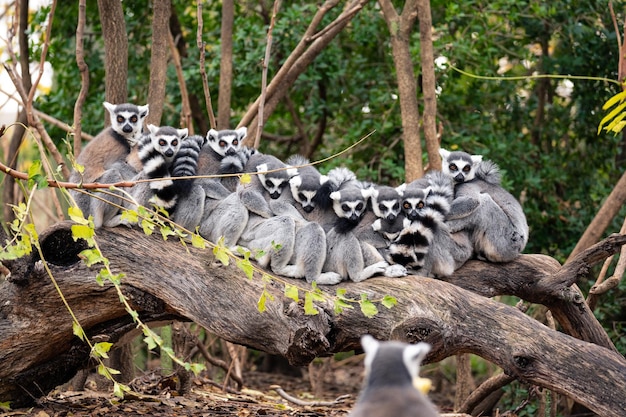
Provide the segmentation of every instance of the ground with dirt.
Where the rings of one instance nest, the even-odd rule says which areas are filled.
[[[191,379],[191,390],[183,395],[179,394],[176,388],[176,379],[151,372],[136,379],[132,385],[143,393],[120,400],[112,396],[110,392],[91,390],[79,391],[57,390],[38,400],[38,405],[32,408],[12,410],[0,415],[2,417],[25,415],[40,417],[88,416],[234,416],[240,417],[257,416],[316,416],[339,417],[346,416],[353,405],[361,387],[363,375],[362,356],[353,356],[342,361],[326,358],[302,370],[302,376],[290,376],[278,373],[261,372],[254,370],[243,373],[244,386],[240,390],[223,386],[202,374]],[[283,391],[282,397],[278,391]],[[285,399],[290,396],[295,398]]]

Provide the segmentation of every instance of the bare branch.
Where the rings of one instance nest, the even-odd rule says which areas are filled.
[[[186,86],[186,82],[184,77],[180,55],[175,43],[172,33],[168,30],[168,41],[176,72],[180,88],[182,107],[182,112],[181,116],[182,120],[182,127],[187,127],[189,130],[189,135],[194,135],[194,127],[192,121],[192,116],[188,91]]]
[[[276,17],[281,1],[279,0],[274,0],[274,4],[269,27],[267,33],[265,55],[262,66],[262,78],[260,100],[258,114],[257,126],[255,139],[253,147],[259,149],[261,134],[263,130],[264,121],[263,116],[267,84],[267,73],[269,64],[272,41],[272,33],[275,23]]]
[[[199,60],[200,74],[202,81],[206,107],[210,123],[210,127],[214,129],[216,128],[216,122],[212,106],[211,96],[205,67],[205,44],[202,35],[203,28],[202,5],[202,1],[197,1],[197,18],[198,22],[197,35],[197,44],[199,51]]]

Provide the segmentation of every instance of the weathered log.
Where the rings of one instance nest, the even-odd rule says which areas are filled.
[[[626,360],[613,350],[552,330],[515,309],[443,281],[414,276],[403,278],[373,278],[360,283],[341,283],[347,297],[358,299],[363,292],[373,301],[390,293],[399,303],[391,309],[381,307],[375,318],[366,318],[357,307],[334,315],[332,300],[315,302],[320,314],[304,315],[303,305],[283,296],[284,286],[281,282],[266,282],[259,277],[249,280],[235,265],[224,266],[216,262],[210,250],[200,250],[122,227],[98,231],[97,241],[115,272],[124,272],[123,289],[144,322],[178,319],[194,321],[228,341],[286,357],[292,364],[303,365],[318,357],[359,348],[360,335],[369,333],[380,339],[397,339],[411,342],[426,341],[434,346],[426,361],[432,362],[463,352],[474,353],[498,365],[515,378],[562,393],[603,416],[618,416],[626,407],[626,386],[622,383],[626,370]],[[40,262],[25,259],[13,265],[10,279],[0,284],[0,401],[11,401],[14,406],[24,405],[72,377],[77,370],[87,365],[89,353],[84,343],[73,335],[70,317]],[[107,338],[114,342],[135,327],[110,283],[99,286],[94,278],[99,268],[89,269],[76,257],[85,245],[72,240],[67,222],[55,226],[41,236],[42,251],[55,279],[73,311],[90,337]],[[506,282],[532,283],[559,270],[559,265],[545,256],[524,255],[518,260],[504,266],[473,261],[457,272],[452,280],[472,286],[476,277],[483,277],[483,294],[514,293],[522,290],[506,289]],[[264,288],[275,298],[267,301],[265,313],[258,312],[257,301]],[[302,288],[310,287],[302,280],[284,280]],[[323,293],[334,296],[337,286],[323,287]],[[563,313],[587,314],[577,308]]]

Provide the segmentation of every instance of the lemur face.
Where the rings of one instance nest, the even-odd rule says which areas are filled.
[[[315,209],[316,205],[315,198],[320,187],[326,179],[323,175],[316,179],[305,178],[301,175],[296,175],[290,179],[289,183],[291,192],[293,197],[306,213],[310,213]]]
[[[137,141],[143,130],[143,122],[149,111],[148,105],[142,106],[137,106],[133,104],[127,103],[116,105],[106,102],[102,103],[109,113],[111,122],[112,129],[119,134],[129,139],[132,145]]]
[[[429,189],[417,189],[410,192],[405,193],[402,199],[402,211],[407,219],[414,221],[420,218],[423,211],[426,206],[426,198],[428,195]]]
[[[475,177],[476,167],[482,160],[482,155],[471,155],[465,152],[459,151],[450,152],[444,149],[440,149],[440,154],[442,157],[442,172],[454,179],[455,184],[470,181]]]
[[[255,166],[258,173],[258,178],[264,188],[273,200],[280,197],[284,189],[288,185],[292,173],[292,169],[279,169],[282,168],[286,168],[286,166],[282,167],[273,167],[265,163]],[[272,170],[277,169],[279,170]]]
[[[242,127],[235,130],[222,130],[218,131],[214,129],[210,129],[207,133],[207,141],[210,147],[218,154],[222,157],[235,154],[241,147],[247,133],[247,127]]]
[[[380,186],[375,188],[372,195],[372,209],[374,213],[378,218],[383,219],[389,222],[393,222],[401,212],[401,206],[400,206],[402,197],[398,190],[394,188],[385,186]]]
[[[149,125],[150,135],[155,150],[165,157],[167,162],[171,162],[180,148],[182,141],[186,139],[188,135],[188,129],[177,129],[167,126],[161,127],[157,127],[153,125]]]
[[[338,217],[345,219],[352,223],[357,224],[363,216],[367,207],[367,201],[371,194],[371,190],[355,188],[350,188],[330,193],[330,197],[333,201],[333,210]]]

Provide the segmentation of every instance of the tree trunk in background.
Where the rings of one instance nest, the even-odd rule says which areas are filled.
[[[390,0],[379,0],[383,15],[389,29],[394,63],[396,70],[402,122],[405,162],[405,181],[409,182],[423,176],[422,151],[420,137],[420,121],[417,97],[417,85],[412,63],[409,43],[411,31],[417,17],[418,11],[417,0],[406,0],[401,16],[397,13]]]
[[[167,64],[169,53],[169,46],[168,37],[164,35],[169,31],[169,20],[171,12],[171,5],[170,0],[154,0],[153,5],[152,40],[151,45],[152,49],[151,53],[150,74],[148,98],[148,102],[150,106],[150,111],[146,119],[146,124],[160,125],[165,97],[165,91],[167,75]]]
[[[233,50],[233,41],[232,36],[233,32],[234,10],[234,5],[233,0],[223,0],[222,6],[221,35],[221,50],[220,73],[219,86],[217,118],[217,130],[230,129],[230,115],[233,68],[232,56]]]
[[[418,9],[418,15],[420,34],[421,66],[422,76],[422,89],[424,102],[423,117],[423,129],[428,157],[429,169],[441,170],[441,158],[439,154],[440,143],[437,137],[436,119],[437,113],[436,81],[434,65],[434,53],[432,35],[432,21],[430,4],[430,0],[419,0]]]
[[[24,0],[18,3],[19,8],[18,13],[19,18],[18,27],[18,41],[19,45],[21,76],[25,91],[30,91],[32,85],[30,71],[30,60],[28,44],[28,24],[29,0]],[[19,149],[22,143],[26,130],[24,126],[28,126],[28,116],[23,107],[18,114],[17,123],[13,127],[13,131],[8,152],[5,159],[8,167],[16,170],[19,153]],[[15,218],[12,208],[8,205],[17,205],[21,198],[15,195],[15,179],[9,175],[5,175],[4,179],[3,198],[3,219],[6,224],[12,222]]]
[[[116,104],[124,103],[128,101],[128,89],[126,80],[128,79],[128,42],[123,9],[122,4],[119,0],[98,0],[98,5],[104,43],[105,59],[105,100],[111,103]],[[106,127],[110,124],[108,112],[104,111],[106,115]],[[145,103],[135,103],[142,106]]]

